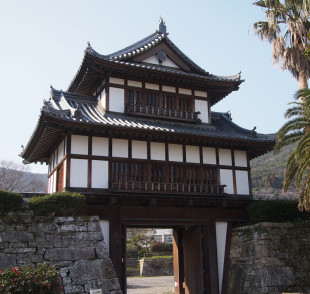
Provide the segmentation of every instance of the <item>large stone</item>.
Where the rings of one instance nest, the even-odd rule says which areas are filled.
[[[94,259],[95,257],[95,252],[93,248],[53,248],[51,249],[47,249],[45,255],[45,259],[49,261],[53,261],[66,260],[70,261],[83,260]]]

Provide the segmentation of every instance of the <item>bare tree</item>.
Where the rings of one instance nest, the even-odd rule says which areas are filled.
[[[29,166],[21,164],[16,163],[12,161],[1,160],[0,163],[0,190],[5,190],[15,192],[44,192],[46,188],[46,184],[41,180],[34,175],[36,174],[31,174],[30,171]]]

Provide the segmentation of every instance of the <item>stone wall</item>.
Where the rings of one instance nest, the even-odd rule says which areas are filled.
[[[173,259],[172,257],[168,257],[166,258],[159,258],[151,259],[145,258],[140,260],[140,276],[169,276],[173,275]]]
[[[30,264],[34,266],[47,261],[59,268],[65,293],[89,293],[91,289],[101,289],[102,293],[117,294],[121,294],[120,287],[112,264],[107,252],[99,223],[98,217],[36,217],[31,214],[8,214],[0,217],[0,271],[11,266]]]
[[[252,226],[238,227],[233,230],[231,242],[230,261],[228,284],[228,294],[275,293],[310,293],[310,223],[304,224],[261,223]]]

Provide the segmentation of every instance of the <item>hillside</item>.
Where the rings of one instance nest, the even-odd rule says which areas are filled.
[[[253,195],[257,198],[287,198],[289,199],[298,197],[298,193],[297,189],[293,185],[286,194],[282,191],[284,174],[286,162],[288,157],[293,150],[296,145],[291,145],[282,149],[280,153],[276,154],[272,151],[251,161],[251,171],[252,179]]]
[[[45,193],[47,190],[47,174],[40,174],[11,169],[0,167],[0,190],[7,190],[17,192],[34,192]]]

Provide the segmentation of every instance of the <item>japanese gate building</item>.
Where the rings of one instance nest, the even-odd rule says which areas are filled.
[[[158,30],[140,41],[110,55],[101,55],[88,45],[79,69],[66,92],[52,88],[49,100],[44,102],[37,125],[29,142],[21,154],[26,162],[48,162],[48,192],[65,191],[76,191],[86,194],[89,213],[100,215],[105,240],[109,247],[109,253],[124,293],[126,293],[126,227],[150,227],[173,228],[174,244],[175,293],[226,293],[230,231],[233,223],[247,221],[246,208],[252,198],[249,160],[272,149],[275,137],[242,128],[235,124],[228,113],[211,112],[211,107],[232,92],[237,90],[242,82],[240,74],[228,77],[212,75],[201,68],[186,56],[168,37],[165,24],[161,19]]]

